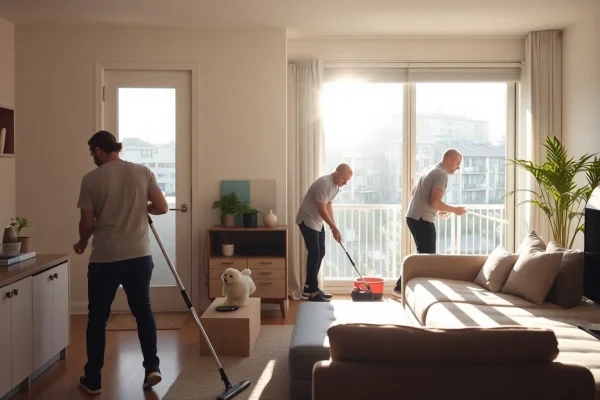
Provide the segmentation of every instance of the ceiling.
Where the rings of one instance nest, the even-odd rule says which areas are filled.
[[[68,24],[101,24],[133,26],[194,27],[229,28],[266,27],[286,29],[290,37],[309,36],[434,36],[438,35],[453,36],[471,35],[484,36],[521,36],[532,30],[563,29],[600,9],[600,0],[0,0],[0,15],[16,24],[55,23]]]

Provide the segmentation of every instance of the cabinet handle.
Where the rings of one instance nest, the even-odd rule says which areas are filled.
[[[54,276],[51,274],[49,277],[51,281],[54,280]]]
[[[273,272],[260,272],[260,275],[268,275],[272,273]]]
[[[11,292],[6,292],[6,297],[10,299],[11,298],[13,297],[13,293]]]
[[[222,265],[229,265],[233,264],[232,260],[231,262],[221,262]]]
[[[260,285],[271,285],[274,283],[272,282],[259,282]]]
[[[18,289],[14,289],[13,292],[14,295],[17,296],[19,292],[18,293]]]
[[[54,278],[58,279],[58,273],[54,273],[53,277],[54,275]]]
[[[265,264],[272,264],[272,262],[270,261],[262,261],[258,264],[264,265]]]

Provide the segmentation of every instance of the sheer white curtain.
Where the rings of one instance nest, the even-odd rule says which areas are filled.
[[[288,66],[288,203],[289,253],[290,257],[288,283],[288,294],[293,299],[300,299],[306,278],[306,250],[302,236],[295,222],[296,215],[301,202],[310,185],[322,174],[322,167],[324,147],[323,142],[323,131],[320,101],[323,78],[323,72],[321,60],[292,60]]]
[[[523,73],[521,91],[521,126],[517,154],[518,158],[540,162],[545,159],[545,151],[543,145],[547,136],[554,136],[562,141],[562,36],[560,31],[538,31],[529,33],[526,38],[526,59]],[[516,235],[517,245],[530,230],[534,230],[547,241],[552,240],[552,233],[546,215],[535,206],[527,204],[517,207],[517,221],[525,221],[525,225],[522,225]],[[529,173],[520,168],[517,171],[517,187],[538,190],[536,183]],[[532,196],[520,195],[517,199],[517,203]]]

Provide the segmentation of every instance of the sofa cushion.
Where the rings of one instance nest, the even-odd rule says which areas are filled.
[[[518,255],[508,252],[500,245],[490,253],[486,261],[477,276],[474,282],[484,288],[493,292],[500,292],[508,277],[514,265],[518,258]]]
[[[542,364],[552,362],[558,354],[557,340],[553,330],[540,328],[499,326],[487,328],[475,327],[466,327],[446,329],[395,325],[371,324],[340,324],[331,327],[328,331],[331,350],[331,359],[335,361],[358,362],[392,363],[396,365],[404,363],[412,365],[424,363],[447,364]],[[361,347],[360,343],[365,342],[366,337],[368,344]]]
[[[430,306],[437,303],[444,302],[455,302],[497,306],[534,307],[540,307],[561,308],[553,303],[546,302],[540,305],[537,305],[521,297],[508,294],[491,292],[472,282],[447,279],[439,279],[419,277],[411,279],[406,285],[405,292],[406,302],[420,323],[424,324]]]
[[[516,253],[519,253],[525,249],[528,251],[528,249],[533,248],[541,251],[545,251],[547,246],[545,242],[539,236],[535,231],[531,231],[528,236],[524,238],[519,247]]]
[[[564,308],[571,308],[577,306],[580,302],[583,296],[584,276],[584,252],[580,250],[570,250],[558,245],[555,241],[550,241],[547,246],[546,252],[561,252],[563,255],[561,264],[556,277],[548,295],[546,299]]]
[[[471,326],[491,327],[505,325],[518,325],[532,327],[548,328],[553,330],[558,340],[559,355],[555,358],[557,362],[570,362],[579,363],[590,369],[596,382],[596,389],[600,394],[600,340],[577,328],[577,324],[600,323],[600,308],[594,305],[583,303],[571,309],[555,308],[540,308],[498,307],[460,303],[439,303],[432,306],[427,314],[426,326],[430,327],[443,328],[455,328]]]
[[[562,262],[562,253],[556,252],[547,252],[533,246],[528,248],[524,247],[520,250],[518,258],[501,290],[502,293],[516,295],[524,298],[534,303],[539,304],[543,303],[551,288]]]

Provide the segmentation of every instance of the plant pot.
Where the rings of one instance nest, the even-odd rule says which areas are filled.
[[[244,228],[256,228],[257,226],[257,214],[255,213],[244,213],[243,216],[243,224]]]
[[[221,247],[223,256],[229,257],[234,255],[234,245],[232,244],[222,244]]]
[[[226,214],[224,217],[224,227],[235,227],[235,214]]]
[[[30,237],[18,237],[18,240],[21,244],[21,253],[29,252],[30,250]]]

